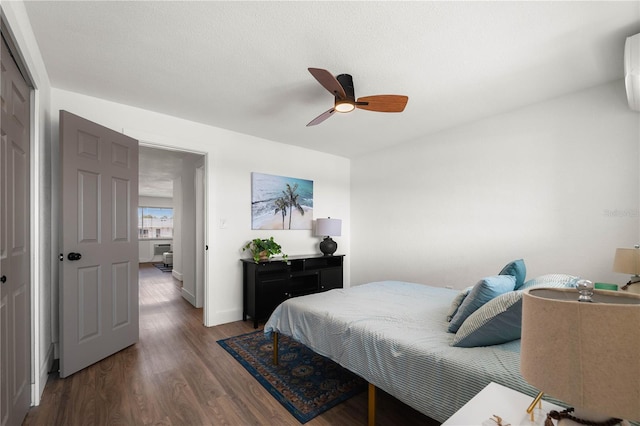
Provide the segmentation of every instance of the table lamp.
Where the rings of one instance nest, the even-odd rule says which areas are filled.
[[[341,236],[341,219],[333,219],[329,218],[320,218],[316,220],[316,236],[325,236],[324,240],[320,244],[320,251],[326,256],[330,256],[334,254],[337,249],[337,243],[332,240],[331,236]]]
[[[628,283],[620,289],[627,290],[631,284],[640,283],[640,245],[636,245],[634,249],[626,248],[617,248],[614,261],[613,271],[632,275],[632,276]]]
[[[578,423],[607,425],[616,424],[621,420],[640,421],[640,295],[600,290],[588,290],[593,292],[593,302],[578,302],[578,293],[575,289],[537,288],[523,292],[521,351],[521,372],[524,379],[542,392],[578,409],[575,413],[565,412],[555,412],[559,419],[568,419]]]

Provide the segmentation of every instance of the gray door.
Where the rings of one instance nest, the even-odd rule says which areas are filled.
[[[60,319],[61,331],[60,376],[65,377],[137,342],[139,337],[137,208],[138,202],[138,141],[65,111],[60,111],[60,134],[62,185],[62,241],[60,277]]]
[[[3,39],[1,45],[0,66],[1,70],[0,83],[1,112],[0,155],[0,380],[0,425],[21,425],[30,405],[31,340],[30,335],[31,324],[30,305],[30,188],[30,89],[18,70]]]

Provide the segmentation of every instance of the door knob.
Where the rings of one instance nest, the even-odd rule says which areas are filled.
[[[0,278],[0,282],[3,283],[5,283],[7,281],[7,277],[4,275],[3,274]]]
[[[79,253],[70,252],[67,257],[69,259],[67,260],[73,261],[80,260],[82,257],[83,256]]]

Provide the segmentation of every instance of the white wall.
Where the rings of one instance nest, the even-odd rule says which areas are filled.
[[[625,284],[629,277],[611,272],[615,247],[631,247],[640,240],[639,178],[640,115],[627,107],[623,81],[616,82],[483,120],[352,161],[352,285],[383,279],[396,279],[459,288],[471,285],[484,276],[497,274],[506,263],[522,257],[527,265],[529,278],[546,273],[570,273],[597,281]]]
[[[57,308],[57,295],[56,290],[58,269],[57,248],[57,230],[51,227],[51,223],[57,216],[51,194],[56,189],[51,177],[52,173],[51,157],[52,153],[50,127],[52,111],[50,107],[51,85],[23,3],[4,1],[1,8],[1,14],[17,47],[20,59],[26,67],[28,75],[35,89],[32,99],[32,117],[34,125],[31,129],[31,210],[31,246],[32,254],[31,258],[32,340],[32,403],[37,405],[46,384],[47,376],[55,356],[53,343],[57,337],[57,317],[52,324],[53,310]]]
[[[311,231],[251,231],[251,171],[297,177],[314,180],[314,217],[334,217],[343,219],[343,236],[338,238],[339,252],[347,254],[346,262],[345,285],[349,285],[349,267],[350,239],[349,235],[350,161],[344,158],[278,143],[103,100],[58,89],[52,89],[52,110],[64,109],[115,130],[122,131],[145,142],[161,147],[171,147],[206,155],[205,161],[207,206],[206,243],[209,247],[206,260],[208,278],[205,284],[205,325],[213,325],[238,320],[242,318],[242,289],[240,257],[247,257],[240,249],[247,240],[273,235],[289,255],[318,253],[319,239],[313,236]],[[57,139],[58,119],[51,124]],[[222,222],[226,224],[225,228],[220,227]]]

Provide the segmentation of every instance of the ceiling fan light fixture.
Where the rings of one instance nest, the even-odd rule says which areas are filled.
[[[314,126],[323,122],[334,114],[334,112],[344,113],[348,113],[357,108],[372,111],[391,113],[402,112],[407,104],[408,96],[402,95],[376,95],[357,98],[355,96],[352,76],[348,74],[340,74],[334,77],[330,72],[324,69],[316,68],[308,68],[308,70],[315,79],[330,93],[334,96],[334,106],[317,117],[307,124],[307,127]]]
[[[355,104],[352,102],[348,100],[336,100],[335,105],[334,107],[337,112],[346,113],[353,111],[355,108]]]

